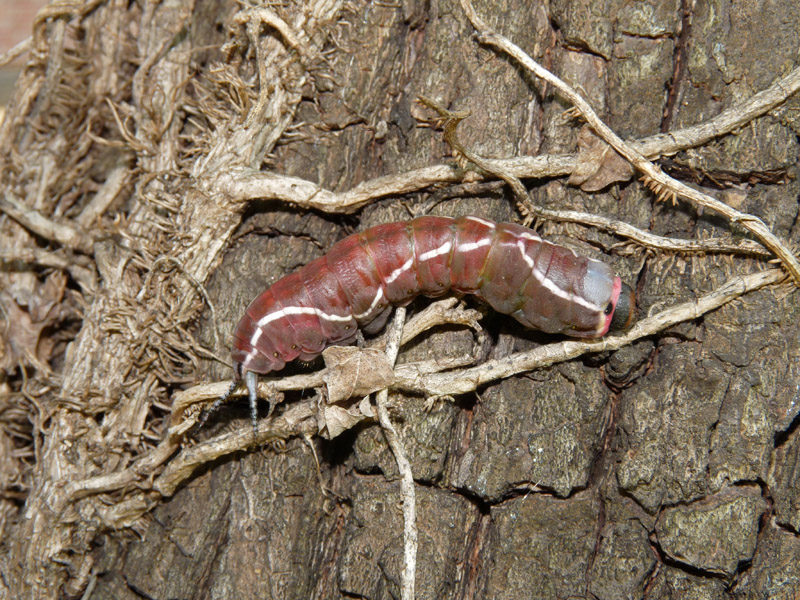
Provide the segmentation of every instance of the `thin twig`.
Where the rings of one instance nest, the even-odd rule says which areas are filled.
[[[56,253],[39,248],[29,248],[0,248],[0,263],[5,263],[15,261],[38,265],[45,267],[60,269],[68,272],[87,293],[94,293],[96,286],[95,276],[92,270],[87,267],[88,261],[80,260],[87,258],[80,255],[73,255],[68,258]]]
[[[310,181],[294,177],[244,170],[225,175],[224,196],[238,202],[255,198],[270,198],[331,213],[351,213],[382,197],[405,194],[445,183],[463,182],[465,171],[455,166],[438,165],[373,179],[358,185],[346,192],[338,193],[327,190]],[[623,222],[598,215],[574,211],[556,211],[534,206],[531,212],[545,219],[582,224],[601,228],[651,248],[667,251],[725,253],[737,253],[763,257],[774,255],[756,242],[749,240],[736,241],[714,238],[699,240],[687,240],[658,236]],[[574,166],[574,158],[567,155],[550,155],[503,160],[483,158],[489,174],[503,172],[518,178],[535,178],[568,175]]]
[[[647,177],[645,183],[659,194],[664,187],[675,195],[689,199],[699,205],[719,213],[748,230],[779,258],[798,286],[800,286],[800,264],[791,251],[778,237],[773,234],[762,220],[752,215],[740,212],[717,200],[666,175],[660,168],[653,164],[629,144],[624,141],[600,119],[588,103],[569,85],[540,65],[521,49],[506,38],[489,29],[478,16],[471,4],[471,0],[461,0],[462,6],[474,27],[479,31],[479,42],[495,47],[512,57],[524,67],[559,90],[579,111],[588,124],[600,137]]]
[[[483,332],[479,322],[483,315],[479,310],[468,308],[461,304],[458,296],[447,296],[433,302],[405,322],[400,346],[405,345],[427,330],[444,325],[461,325],[471,328],[477,336]],[[369,342],[368,347],[380,349],[385,349],[389,331]]]
[[[692,320],[720,307],[748,292],[779,282],[786,278],[786,273],[779,269],[771,269],[743,276],[736,276],[714,291],[696,300],[677,305],[638,322],[626,333],[589,341],[575,341],[571,340],[539,347],[504,358],[491,360],[474,367],[448,372],[426,373],[416,364],[402,364],[395,369],[394,389],[436,396],[463,394],[476,390],[480,386],[521,373],[573,359],[584,354],[617,350],[638,340],[658,333],[669,327],[684,321]]]
[[[459,141],[457,131],[459,123],[470,115],[470,111],[449,111],[434,101],[421,95],[418,100],[424,105],[433,110],[438,114],[443,126],[445,141],[451,148],[455,156],[463,162],[467,161],[471,162],[481,170],[499,178],[506,182],[511,188],[519,209],[527,221],[523,224],[529,224],[533,214],[537,213],[537,208],[531,200],[526,189],[518,177],[501,166],[491,164],[482,157],[464,146]]]
[[[6,52],[0,54],[0,67],[4,66],[30,50],[32,46],[32,37],[29,37],[20,42]]]
[[[669,156],[690,148],[702,145],[716,138],[739,129],[754,119],[770,111],[784,103],[788,98],[800,90],[800,67],[797,67],[784,77],[776,81],[766,89],[755,94],[741,103],[727,109],[708,121],[670,132],[658,134],[629,143],[642,154],[651,159],[661,156]]]
[[[0,210],[7,214],[21,225],[33,233],[47,239],[77,251],[87,254],[91,253],[93,240],[77,229],[63,223],[58,223],[47,218],[34,209],[6,193],[5,197],[0,196]]]
[[[128,181],[129,164],[117,166],[107,174],[105,182],[92,199],[81,211],[79,215],[75,218],[76,223],[83,227],[90,227],[97,222],[111,204],[117,197]]]
[[[404,540],[404,563],[401,596],[403,600],[415,600],[415,578],[418,534],[416,524],[416,507],[415,490],[412,470],[401,441],[391,421],[387,407],[388,399],[388,389],[383,389],[377,393],[375,402],[378,419],[388,443],[394,455],[401,478],[401,488],[403,500]],[[405,307],[398,307],[390,326],[385,353],[392,364],[396,361],[399,350],[406,313]]]
[[[255,431],[255,440],[253,428],[249,426],[229,433],[224,434],[190,448],[185,449],[165,466],[164,471],[153,481],[153,488],[164,496],[172,496],[180,483],[190,476],[197,468],[220,457],[256,444],[261,445],[277,440],[285,440],[292,437],[317,434],[316,415],[317,411],[316,400],[312,399],[292,404],[283,414],[258,422]]]
[[[640,229],[623,221],[589,213],[565,210],[551,210],[532,204],[530,208],[531,213],[539,217],[555,221],[574,223],[591,226],[611,232],[617,235],[634,241],[643,246],[662,251],[688,253],[721,253],[740,254],[764,258],[774,256],[760,244],[752,240],[746,239],[736,240],[721,238],[703,238],[695,240],[659,236],[645,230]]]

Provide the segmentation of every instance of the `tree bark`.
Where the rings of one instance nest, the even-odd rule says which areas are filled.
[[[439,131],[419,123],[431,113],[414,102],[420,94],[472,115],[459,126],[460,143],[485,158],[547,157],[544,174],[522,177],[534,206],[599,214],[669,238],[753,240],[742,227],[684,201],[662,202],[627,170],[614,170],[597,192],[566,178],[590,163],[581,122],[564,116],[569,103],[512,59],[478,42],[459,2],[399,3],[323,0],[255,7],[216,0],[135,3],[93,0],[48,6],[34,23],[33,50],[0,130],[0,222],[2,257],[0,300],[6,325],[0,356],[0,443],[2,463],[0,594],[12,598],[188,598],[400,598],[404,554],[399,472],[378,423],[367,420],[331,440],[317,434],[317,416],[300,410],[315,392],[289,392],[264,423],[281,423],[264,446],[190,462],[215,436],[251,430],[244,402],[227,404],[200,430],[176,437],[170,411],[180,389],[229,377],[230,336],[247,303],[265,286],[320,255],[347,232],[427,213],[520,221],[508,186],[451,159]],[[391,415],[415,474],[418,536],[417,598],[794,598],[800,523],[795,477],[800,447],[800,309],[794,284],[773,285],[612,352],[596,353],[479,386],[475,392],[436,400],[394,390]],[[581,93],[603,120],[625,139],[638,140],[704,123],[751,98],[796,67],[800,11],[792,0],[764,3],[553,0],[542,4],[511,0],[474,5],[483,20]],[[735,130],[676,153],[649,155],[665,172],[762,221],[792,248],[798,244],[798,97]],[[646,249],[603,229],[541,218],[535,226],[547,238],[608,262],[637,292],[640,318],[705,295],[733,278],[767,269],[765,253],[691,253]],[[466,328],[441,326],[401,348],[401,364],[474,352],[473,334]],[[557,341],[498,314],[483,319],[492,360]],[[390,176],[443,165],[428,181],[379,190]],[[186,476],[164,482],[179,464],[191,464]],[[290,365],[289,372],[311,372],[316,365]]]

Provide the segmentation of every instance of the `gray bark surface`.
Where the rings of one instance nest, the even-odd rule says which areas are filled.
[[[167,498],[151,486],[160,470],[97,493],[74,492],[69,484],[129,470],[167,434],[172,394],[183,387],[230,378],[232,372],[201,347],[228,358],[232,331],[248,302],[267,285],[320,255],[348,232],[424,214],[520,220],[507,187],[436,186],[325,214],[269,197],[244,198],[236,178],[247,169],[292,176],[340,193],[374,178],[452,161],[438,130],[419,126],[418,94],[472,114],[459,128],[461,143],[486,158],[575,153],[582,123],[563,115],[569,104],[510,59],[478,44],[460,5],[454,1],[389,3],[316,1],[270,8],[301,40],[291,40],[273,23],[236,22],[241,6],[221,0],[153,3],[96,2],[52,8],[36,25],[33,53],[0,131],[0,193],[79,233],[77,239],[35,232],[0,205],[2,249],[45,249],[67,257],[71,268],[52,268],[24,260],[2,262],[0,301],[8,324],[0,351],[1,597],[117,599],[166,598],[401,598],[403,526],[397,465],[378,424],[366,421],[332,440],[301,436],[224,456],[202,466]],[[612,353],[591,355],[481,386],[476,393],[434,400],[391,392],[392,418],[407,452],[417,484],[417,598],[755,599],[799,597],[800,465],[800,302],[790,283],[768,287]],[[795,2],[555,0],[543,4],[507,0],[474,4],[482,19],[579,91],[618,134],[630,140],[701,123],[759,92],[798,65],[800,10]],[[764,222],[793,248],[798,246],[800,100],[796,98],[711,143],[660,159],[662,169]],[[608,262],[637,290],[640,316],[704,295],[735,276],[766,268],[766,261],[742,256],[652,251],[581,225],[540,221],[537,229],[551,240]],[[749,237],[741,227],[683,202],[658,202],[636,177],[589,194],[556,177],[524,180],[536,205],[605,215],[670,238]],[[463,328],[441,326],[401,348],[400,363],[473,351],[473,335]],[[500,315],[485,317],[491,359],[553,341]],[[250,427],[245,400],[224,405],[181,449],[221,433]],[[123,177],[107,207],[85,223],[80,212],[115,181]],[[287,394],[277,413],[315,392]],[[213,314],[196,287],[204,286]]]

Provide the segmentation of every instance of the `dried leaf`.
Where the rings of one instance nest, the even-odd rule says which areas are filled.
[[[578,158],[576,167],[569,179],[569,183],[580,187],[584,192],[595,192],[603,189],[612,183],[630,180],[634,174],[632,166],[620,155],[593,132],[588,126],[584,126],[581,130],[578,137]]]
[[[382,351],[374,349],[361,349],[349,346],[335,346],[327,348],[322,354],[327,368],[326,374],[323,378],[327,387],[329,404],[339,403],[353,397],[361,397],[389,386],[394,380],[393,368]]]
[[[319,434],[328,439],[333,439],[345,431],[347,431],[366,418],[366,415],[362,414],[358,406],[349,410],[338,406],[324,406],[318,418]]]
[[[373,406],[369,399],[369,396],[365,396],[361,401],[358,406],[359,411],[367,418],[375,418],[376,414]]]

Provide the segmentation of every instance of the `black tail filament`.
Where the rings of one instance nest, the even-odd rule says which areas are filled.
[[[220,406],[226,402],[231,395],[238,387],[240,383],[238,380],[233,380],[227,391],[220,397],[216,399],[210,407],[202,412],[198,421],[194,428],[196,430],[201,429],[205,424],[210,416],[219,409]]]

